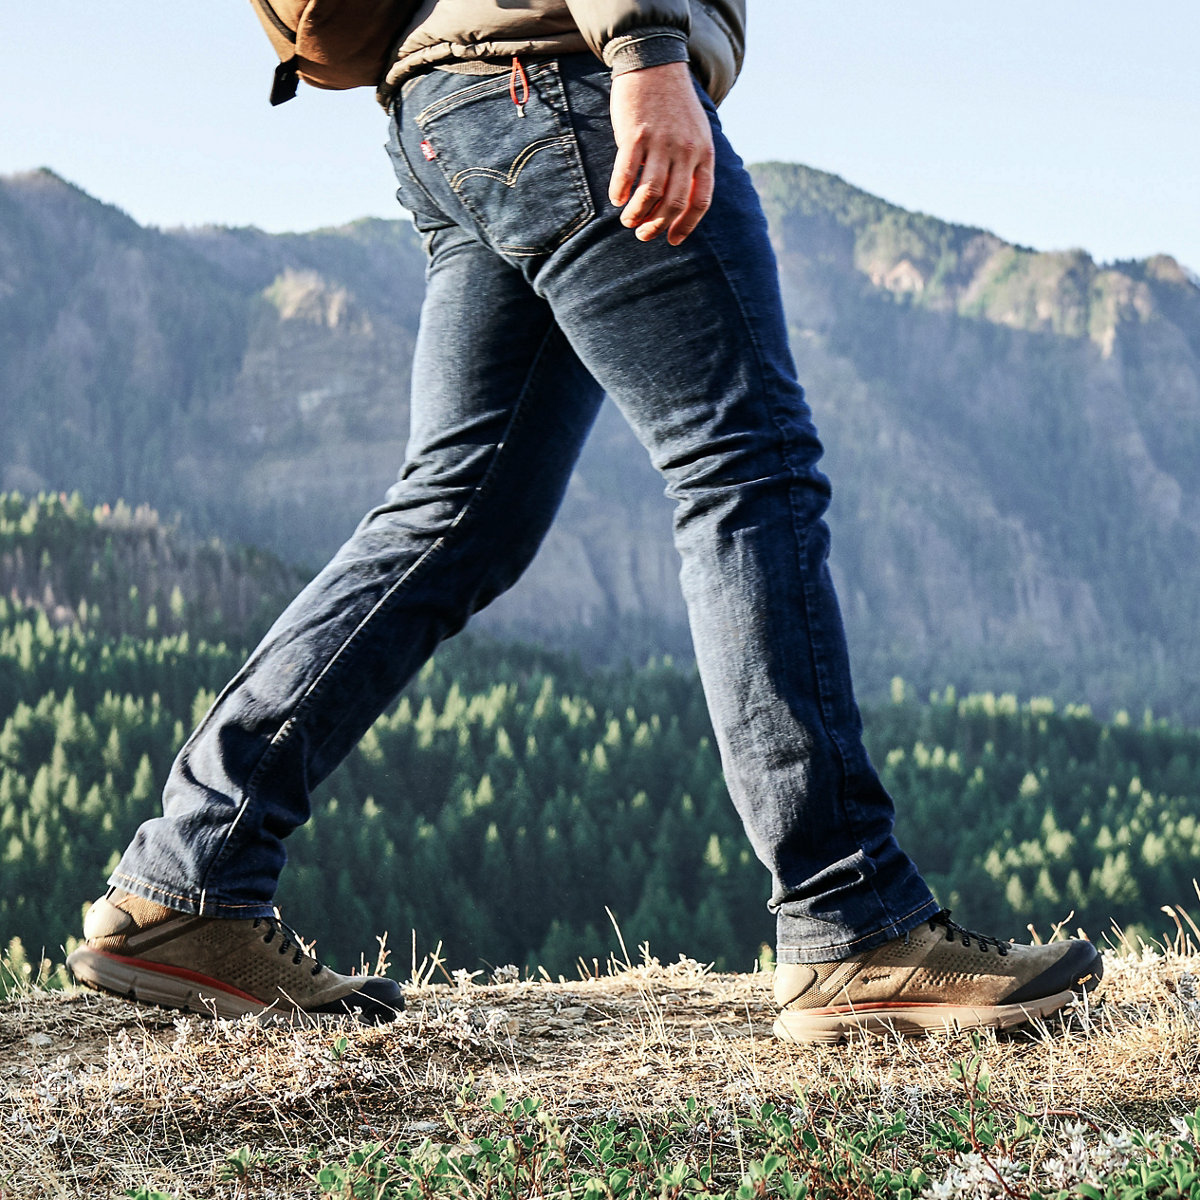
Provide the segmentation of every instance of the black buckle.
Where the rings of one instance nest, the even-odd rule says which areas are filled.
[[[271,106],[277,106],[293,99],[297,94],[299,79],[299,71],[297,55],[279,63],[274,72],[273,82],[270,94],[270,102]]]

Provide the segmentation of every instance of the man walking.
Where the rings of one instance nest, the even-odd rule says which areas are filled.
[[[351,1009],[385,1020],[402,1001],[393,982],[337,975],[305,953],[272,908],[286,835],[309,816],[309,797],[436,647],[521,575],[550,525],[604,392],[620,407],[666,481],[696,655],[730,792],[756,853],[770,871],[777,926],[777,1033],[798,1040],[836,1040],[855,1029],[1003,1026],[1055,1011],[1101,975],[1099,954],[1084,940],[1027,948],[965,931],[948,919],[893,836],[893,806],[866,756],[827,559],[829,484],[817,467],[822,450],[793,365],[765,220],[747,173],[721,132],[715,106],[733,83],[742,54],[742,0],[427,0],[410,20],[381,83],[400,198],[425,240],[428,284],[414,360],[411,441],[397,482],[327,566],[284,612],[181,750],[165,788],[163,816],[143,824],[86,921],[87,943],[68,960],[83,983],[137,999],[222,1012]]]

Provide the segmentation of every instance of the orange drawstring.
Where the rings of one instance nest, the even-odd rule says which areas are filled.
[[[510,78],[510,96],[520,117],[525,117],[525,107],[528,102],[530,94],[529,80],[524,66],[518,56],[514,56]],[[522,97],[518,99],[518,81],[522,88]]]

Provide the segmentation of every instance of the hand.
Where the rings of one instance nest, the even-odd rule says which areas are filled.
[[[711,205],[714,183],[712,133],[707,114],[696,95],[687,63],[672,63],[621,74],[612,79],[611,116],[618,151],[608,193],[613,205],[625,206],[620,219],[642,241],[651,241],[666,230],[668,243],[676,247],[692,233]]]

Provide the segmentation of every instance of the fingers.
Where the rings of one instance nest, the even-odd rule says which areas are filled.
[[[620,220],[643,241],[651,241],[666,231],[670,244],[677,245],[693,232],[711,205],[714,181],[711,147],[698,148],[689,145],[680,147],[658,147],[637,166],[636,147],[623,147],[618,156],[610,187],[610,198],[616,206],[624,205]]]
[[[711,205],[714,183],[712,129],[696,95],[686,64],[674,64],[625,74],[614,79],[612,112],[617,151],[608,194],[614,206],[623,207],[620,219],[641,241],[650,241],[665,233],[671,245],[678,245],[692,233]]]
[[[615,206],[625,205],[630,199],[642,165],[640,152],[641,148],[638,143],[618,144],[617,155],[609,186],[609,200]]]
[[[696,228],[711,206],[714,192],[714,174],[711,158],[698,167],[692,178],[688,202],[668,228],[668,242],[674,246],[681,244]]]

